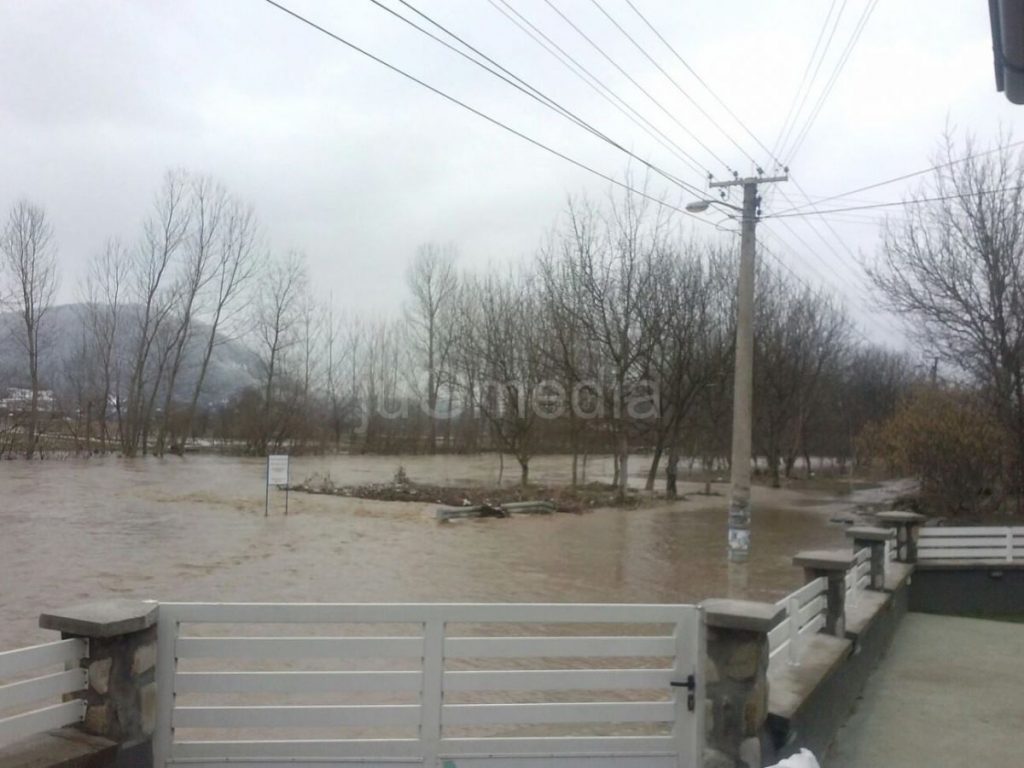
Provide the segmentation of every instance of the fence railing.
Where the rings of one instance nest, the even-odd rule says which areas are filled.
[[[827,580],[823,577],[815,579],[777,602],[775,607],[782,608],[786,611],[784,619],[768,633],[770,659],[784,658],[791,664],[798,664],[808,637],[821,630],[825,624],[826,598]]]
[[[854,554],[854,565],[847,573],[845,577],[846,599],[847,605],[856,605],[860,595],[870,584],[871,554],[870,548],[865,547]]]
[[[573,765],[698,765],[701,751],[703,683],[697,677],[703,651],[703,617],[697,607],[681,605],[493,605],[199,604],[161,603],[158,627],[156,765],[221,765],[232,760],[279,761],[326,760],[426,765],[486,756],[510,764],[562,765],[565,757]]]
[[[0,653],[0,746],[48,730],[60,728],[84,720],[87,705],[81,697],[63,701],[65,695],[83,691],[87,688],[87,671],[80,667],[80,662],[87,654],[87,641],[82,639],[68,639]]]
[[[980,561],[1019,562],[1024,561],[1024,527],[968,527],[926,527],[920,529],[917,544],[919,561],[952,560],[971,560]]]

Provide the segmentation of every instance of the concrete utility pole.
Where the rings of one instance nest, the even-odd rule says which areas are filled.
[[[758,184],[788,181],[788,175],[769,177],[755,177],[710,183],[710,187],[726,187],[743,185],[743,195],[740,269],[739,273],[734,385],[734,406],[731,459],[731,482],[728,518],[728,549],[730,562],[745,562],[749,556],[751,511],[750,502],[751,468],[753,373],[753,320],[756,240],[755,233],[759,207]]]

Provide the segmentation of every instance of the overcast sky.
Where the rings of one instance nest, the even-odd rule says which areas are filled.
[[[72,300],[84,262],[112,234],[133,240],[163,173],[173,166],[211,174],[256,208],[273,250],[304,250],[318,290],[342,309],[393,311],[403,298],[402,270],[419,242],[456,242],[465,266],[478,269],[530,256],[571,194],[607,195],[609,184],[457,107],[259,0],[195,0],[116,2],[0,0],[0,210],[24,196],[45,206],[55,227],[64,276],[60,299]],[[991,141],[1002,127],[1024,138],[1024,112],[995,91],[986,3],[943,0],[912,2],[879,1],[809,133],[790,163],[795,180],[812,198],[834,194],[927,166],[946,122]],[[830,7],[844,9],[798,126],[802,125],[872,0],[631,1],[760,142],[773,150]],[[747,152],[771,171],[771,158],[622,0],[507,0],[522,14],[704,167],[719,177],[753,168]],[[283,4],[431,84],[605,174],[622,177],[629,158],[416,32],[366,0],[282,0]],[[411,3],[646,160],[701,188],[702,177],[631,122],[501,14],[488,0],[415,0]],[[835,233],[791,218],[794,233],[775,222],[761,226],[767,245],[805,279],[843,291],[857,315],[866,316],[861,278]],[[838,221],[831,224],[853,252],[871,252],[879,230],[871,221]],[[715,127],[599,10],[603,7],[719,125]],[[769,212],[802,200],[793,182],[770,197]],[[900,199],[907,187],[896,184],[857,197],[878,201]],[[608,55],[610,62],[556,14],[557,7]],[[693,198],[678,188],[656,182],[676,204]],[[885,333],[878,320],[866,318],[865,329],[875,339]],[[687,220],[684,226],[716,237],[711,225]],[[616,63],[666,109],[660,108],[617,69]],[[396,0],[381,3],[413,15]]]

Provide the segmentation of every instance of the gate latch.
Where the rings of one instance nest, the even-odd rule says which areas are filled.
[[[688,710],[692,713],[695,709],[695,701],[696,679],[694,674],[689,674],[685,681],[671,681],[669,686],[686,688],[688,690],[687,703]]]

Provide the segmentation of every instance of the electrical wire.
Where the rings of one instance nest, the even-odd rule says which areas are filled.
[[[319,25],[311,20],[273,0],[263,0],[268,4],[319,32],[374,61],[452,103],[531,144],[575,166],[626,190],[664,207],[683,214],[693,219],[709,224],[706,220],[670,203],[633,187],[613,177],[596,170],[573,158],[533,138],[424,81]]]
[[[707,169],[700,166],[698,161],[670,137],[643,117],[638,111],[606,85],[576,59],[569,54],[523,15],[504,0],[498,0],[505,8],[499,6],[496,0],[488,0],[491,6],[517,27],[573,74],[620,112],[692,169],[703,179],[707,174]]]
[[[856,281],[862,284],[862,296],[866,296],[867,285],[860,271],[852,266],[859,263],[856,256],[845,241],[835,229],[831,222],[827,220],[820,220],[840,245],[849,257],[849,261],[844,260],[829,240],[818,228],[816,219],[805,220],[810,228],[840,262],[848,266],[848,270]],[[806,194],[796,178],[790,174],[790,178],[799,192],[806,198]],[[779,191],[787,202],[793,205],[792,201],[781,187]],[[816,209],[812,203],[812,208]]]
[[[404,0],[398,1],[500,70],[496,71],[470,56],[377,0],[368,0],[374,5],[402,21],[483,70],[496,77],[602,140],[666,179],[692,193],[702,195],[703,191],[656,166],[626,148],[509,70],[450,30],[420,11]]]
[[[634,37],[610,14],[598,0],[591,0],[591,2],[608,20],[676,89],[716,128],[744,155],[755,165],[759,167],[758,161],[739,144],[678,82],[670,73],[666,71]]]
[[[805,216],[822,215],[852,211],[875,209],[898,206],[914,205],[946,200],[957,199],[967,197],[959,194],[926,197],[907,200],[822,210],[806,211],[794,211],[789,213],[769,214],[761,218],[779,219]],[[972,194],[994,194],[1024,190],[1024,184],[996,189],[980,190]]]
[[[777,166],[781,168],[781,164],[770,149],[766,146],[728,106],[702,77],[693,69],[681,55],[634,4],[631,0],[625,0],[627,4],[641,20],[668,49],[675,57],[708,92],[716,101],[754,141],[760,148],[764,150]]]
[[[719,163],[726,168],[729,173],[735,176],[736,172],[716,153],[687,127],[669,110],[633,77],[627,72],[573,21],[554,4],[553,0],[543,0],[547,5],[569,26],[620,73],[625,77],[671,120]],[[708,170],[709,177],[713,179],[713,174]]]
[[[781,153],[787,158],[787,163],[791,163],[802,146],[847,63],[869,20],[878,4],[878,0],[870,0],[861,16],[857,26],[833,71],[807,122],[788,152]]]
[[[781,154],[781,150],[791,133],[813,87],[813,82],[816,77],[825,58],[846,6],[848,0],[844,0],[830,32],[825,46],[821,49],[821,44],[836,5],[837,0],[832,0],[828,12],[820,30],[810,57],[806,65],[797,90],[775,142],[775,151]],[[814,66],[814,74],[808,79],[812,66]],[[821,55],[816,64],[814,63],[820,49]]]
[[[1018,147],[1024,145],[1024,139],[999,147],[970,155],[923,169],[880,181],[845,192],[816,199],[817,204],[831,201],[842,198],[847,198],[852,195],[909,179],[974,159]],[[809,203],[795,208],[784,209],[773,215],[782,215],[808,207]]]

